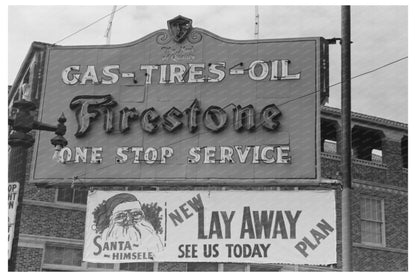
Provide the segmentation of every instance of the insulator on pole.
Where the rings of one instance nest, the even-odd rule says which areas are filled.
[[[112,12],[110,16],[107,28],[104,36],[106,39],[106,44],[110,44],[111,38],[111,33],[112,23],[117,6],[113,6]]]
[[[254,34],[257,40],[259,37],[259,13],[258,6],[255,6],[255,27]]]

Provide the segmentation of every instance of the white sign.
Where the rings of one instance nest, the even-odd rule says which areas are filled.
[[[15,182],[13,183],[9,183],[8,186],[8,257],[10,260],[11,254],[12,244],[14,236],[14,231],[16,215],[17,208],[18,202],[19,187],[20,187],[19,183]]]
[[[88,198],[84,252],[83,260],[88,262],[111,263],[146,262],[152,261],[169,262],[221,262],[313,264],[336,264],[336,229],[335,196],[334,191],[160,191],[154,192],[132,191],[94,191],[89,194]]]

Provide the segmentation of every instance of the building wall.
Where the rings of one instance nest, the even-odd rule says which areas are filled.
[[[23,247],[18,247],[17,255],[19,258],[16,267],[16,271],[30,272],[37,271],[41,271],[43,249],[39,248]]]
[[[81,211],[68,209],[62,209],[42,206],[38,205],[26,204],[23,209],[22,216],[21,232],[24,234],[38,235],[55,237],[84,240],[85,211]]]
[[[388,250],[378,249],[359,247],[354,247],[353,251],[354,261],[354,269],[361,271],[408,271],[408,264],[407,253],[394,251],[395,250]]]
[[[407,184],[407,169],[403,169],[400,144],[398,137],[402,136],[402,132],[394,138],[387,136],[383,139],[383,162],[379,163],[354,159],[352,171],[353,178],[352,201],[353,269],[357,271],[408,271],[408,207]],[[21,207],[20,238],[16,256],[16,271],[42,271],[43,258],[45,246],[52,241],[56,244],[62,241],[63,246],[73,244],[81,248],[84,236],[85,212],[85,205],[56,202],[56,188],[37,187],[27,183],[31,160],[32,150],[27,151],[27,160],[23,157],[27,150],[13,150],[11,154],[9,171],[10,175],[9,182],[18,181],[24,185],[24,199]],[[372,246],[361,242],[360,199],[367,196],[383,199],[384,205],[385,227],[385,246]],[[336,196],[337,222],[337,244],[338,261],[336,265],[328,267],[316,267],[279,265],[269,268],[270,270],[291,271],[327,271],[338,270],[342,269],[341,246],[341,192],[338,188]],[[335,153],[321,153],[322,178],[335,179],[340,179],[340,156]],[[186,263],[158,263],[155,267],[160,271],[188,271]],[[226,266],[222,269],[233,268],[237,270],[247,270],[247,266],[240,265],[239,267]],[[111,189],[123,189],[115,187]]]

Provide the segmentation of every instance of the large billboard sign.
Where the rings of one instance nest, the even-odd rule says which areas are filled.
[[[293,180],[319,180],[319,107],[327,89],[326,41],[322,38],[304,38],[238,41],[221,38],[207,31],[192,27],[190,20],[179,16],[168,22],[169,30],[160,30],[134,42],[120,45],[90,46],[48,46],[39,118],[43,122],[54,123],[63,111],[66,117],[68,145],[60,151],[59,162],[52,160],[51,133],[39,132],[35,147],[31,181],[51,183],[67,182],[76,177],[94,184],[129,183],[189,183],[196,184],[215,183],[219,184],[247,182],[251,184]]]
[[[102,263],[168,262],[203,262],[282,263],[318,265],[336,263],[335,191],[285,191],[209,191],[94,191],[89,193],[88,199],[85,230],[85,239],[83,261]]]

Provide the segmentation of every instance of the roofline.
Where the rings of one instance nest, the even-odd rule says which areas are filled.
[[[75,46],[60,46],[47,43],[39,42],[34,41],[31,45],[28,52],[10,89],[8,95],[8,103],[10,104],[23,78],[26,73],[27,69],[31,62],[34,56],[38,51],[42,51],[51,46],[58,48],[72,48]],[[351,115],[352,120],[361,121],[406,131],[407,132],[408,128],[408,124],[382,118],[359,113],[355,112],[352,112]],[[321,106],[321,113],[331,115],[340,116],[341,110],[338,108],[326,106]],[[197,30],[217,38],[223,39],[230,42],[249,42],[245,41],[230,40],[219,37],[203,29],[195,28]],[[111,45],[116,47],[129,45],[137,43],[137,42],[153,35],[162,30],[159,30],[148,35],[143,38],[126,44],[116,45]],[[98,47],[96,46],[86,46],[89,47]],[[267,40],[261,40],[264,41],[269,41]],[[106,47],[105,45],[102,46]]]
[[[8,105],[11,102],[23,78],[27,71],[27,70],[31,63],[34,56],[37,52],[45,50],[47,46],[51,45],[50,44],[34,41],[31,45],[28,52],[25,57],[15,78],[13,83],[10,88],[8,94]]]
[[[227,38],[220,36],[205,29],[196,27],[193,27],[190,35],[195,34],[199,35],[203,34],[212,38],[218,40],[222,42],[234,44],[252,44],[265,43],[286,42],[309,41],[322,41],[323,43],[327,43],[325,38],[321,36],[317,36],[313,37],[312,36],[304,37],[275,38],[267,39],[248,39],[240,40]],[[170,36],[170,33],[168,29],[159,29],[148,34],[138,39],[129,42],[117,44],[81,45],[68,45],[48,44],[54,49],[73,49],[71,48],[80,49],[88,48],[95,49],[95,48],[106,49],[117,48],[133,46],[144,41],[154,37]]]
[[[359,113],[355,112],[351,112],[351,119],[355,121],[362,121],[368,123],[379,125],[386,127],[398,129],[404,131],[408,132],[408,124],[383,118],[378,117]],[[340,116],[341,112],[342,111],[338,108],[326,106],[321,106],[321,113],[324,114]]]

